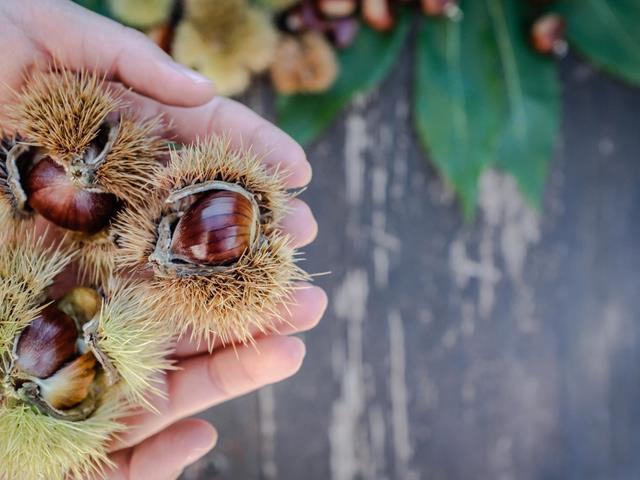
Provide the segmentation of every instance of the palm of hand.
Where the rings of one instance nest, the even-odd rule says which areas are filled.
[[[227,134],[237,147],[251,145],[269,167],[279,166],[289,172],[288,183],[291,188],[303,187],[310,180],[311,170],[300,147],[284,133],[248,109],[233,101],[215,97],[212,83],[174,63],[141,34],[98,16],[70,3],[50,0],[11,0],[0,3],[0,14],[5,20],[0,36],[0,49],[7,53],[0,56],[0,106],[11,101],[12,92],[20,89],[26,73],[38,69],[47,71],[52,63],[76,70],[91,69],[104,73],[114,84],[133,89],[125,93],[131,104],[144,116],[164,115],[173,121],[167,134],[185,143],[212,133]],[[160,414],[141,412],[125,420],[131,427],[127,434],[112,445],[114,467],[109,473],[109,479],[175,479],[184,467],[207,452],[215,443],[216,431],[204,421],[184,418],[205,409],[292,375],[300,367],[305,351],[302,341],[286,335],[311,329],[318,322],[326,306],[326,296],[320,288],[308,286],[297,290],[293,305],[282,311],[283,321],[277,334],[255,336],[256,347],[242,345],[234,347],[216,345],[211,354],[203,347],[182,340],[176,347],[175,358],[178,369],[167,374],[164,380],[164,396],[152,401]],[[282,221],[281,229],[290,234],[297,246],[304,246],[315,238],[317,227],[310,210],[304,202],[293,199],[289,216]],[[0,109],[0,130],[4,120]]]

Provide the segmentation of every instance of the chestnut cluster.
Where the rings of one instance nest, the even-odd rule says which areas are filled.
[[[195,341],[251,342],[253,333],[276,328],[282,304],[290,301],[297,281],[308,278],[296,263],[296,253],[288,236],[277,229],[292,195],[285,188],[283,173],[268,171],[255,153],[234,148],[226,137],[213,137],[188,145],[171,147],[160,135],[161,119],[140,120],[123,99],[94,74],[54,71],[29,78],[9,109],[9,134],[0,137],[0,237],[0,254],[0,464],[7,478],[64,480],[97,476],[107,462],[108,442],[126,428],[121,419],[134,407],[152,407],[149,396],[162,394],[158,383],[171,364],[170,353],[175,338],[189,331]],[[80,284],[58,295],[53,287],[61,274],[72,272],[74,263],[80,264]],[[64,233],[56,236],[41,234],[39,216],[49,221],[49,232]]]
[[[51,246],[27,224],[22,223],[0,231],[0,324],[0,478],[32,480],[44,478],[58,480],[100,477],[100,471],[107,463],[107,444],[112,437],[125,428],[122,419],[131,408],[147,404],[149,395],[159,392],[157,382],[161,380],[163,372],[171,366],[168,356],[172,340],[164,333],[142,286],[130,280],[115,278],[97,288],[80,286],[69,288],[63,296],[54,295],[56,279],[70,269],[74,256],[72,249],[57,242]],[[5,211],[8,206],[0,203],[0,211]]]
[[[337,48],[346,48],[354,41],[359,25],[357,18],[359,13],[368,25],[375,30],[386,31],[394,28],[397,8],[403,4],[415,3],[414,0],[304,0],[281,13],[277,24],[285,31],[294,34],[303,34],[307,32],[318,32],[327,36]],[[565,38],[566,25],[562,17],[554,13],[545,13],[532,23],[530,34],[532,47],[541,54],[565,56],[569,48]],[[424,14],[435,17],[443,17],[456,21],[461,20],[463,15],[458,0],[420,0],[419,3]],[[530,0],[534,7],[547,7],[553,0]]]
[[[358,14],[372,28],[379,31],[387,31],[394,27],[398,9],[402,4],[413,3],[413,0],[305,0],[282,13],[278,22],[281,28],[289,32],[297,34],[309,31],[323,32],[338,48],[346,48],[354,41],[358,29]],[[420,0],[420,6],[425,14],[431,16],[443,16],[455,20],[460,20],[462,13],[456,0]]]

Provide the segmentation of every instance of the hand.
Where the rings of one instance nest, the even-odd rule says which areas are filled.
[[[305,186],[311,178],[311,169],[300,146],[284,133],[245,107],[229,99],[214,98],[214,87],[210,81],[177,64],[143,35],[66,1],[56,0],[5,0],[0,3],[0,18],[4,19],[0,34],[0,105],[11,100],[11,91],[20,89],[25,73],[35,70],[47,70],[52,63],[75,70],[87,69],[96,71],[132,90],[127,96],[145,117],[163,114],[173,122],[169,134],[185,143],[212,133],[226,133],[238,148],[251,145],[269,167],[281,167],[289,172],[288,185],[293,188]],[[154,403],[160,414],[142,412],[126,420],[132,429],[112,447],[112,458],[116,467],[107,474],[111,480],[174,479],[190,463],[196,460],[214,446],[216,431],[204,421],[184,418],[225,401],[290,376],[299,369],[305,353],[304,343],[286,335],[307,330],[316,325],[325,309],[327,301],[325,293],[318,287],[307,286],[296,291],[294,306],[283,310],[284,322],[279,326],[279,335],[256,335],[256,346],[216,347],[211,354],[198,346],[183,342],[178,345],[175,354],[179,369],[167,374],[164,386],[166,398],[157,398]],[[308,206],[298,199],[293,199],[289,216],[282,221],[281,229],[291,235],[297,247],[305,245],[314,239],[318,227]]]

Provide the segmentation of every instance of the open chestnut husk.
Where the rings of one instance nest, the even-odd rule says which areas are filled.
[[[95,407],[94,388],[99,388],[93,383],[99,370],[95,356],[84,342],[81,333],[79,320],[68,315],[53,304],[48,304],[40,313],[18,336],[15,342],[12,367],[8,371],[16,395],[33,405],[44,413],[53,417],[73,421],[82,420],[92,413]]]
[[[57,70],[47,73],[36,73],[27,78],[24,88],[16,94],[16,102],[7,106],[10,125],[20,135],[0,155],[0,162],[4,156],[4,175],[0,175],[0,192],[12,207],[16,218],[23,218],[38,213],[59,227],[90,236],[106,228],[120,208],[142,200],[149,192],[153,176],[160,167],[158,160],[164,149],[164,143],[156,133],[160,125],[159,119],[139,120],[125,106],[122,94],[110,89],[104,79],[91,73]]]
[[[277,229],[291,196],[285,189],[283,175],[277,171],[269,172],[253,152],[234,149],[225,136],[211,138],[172,152],[170,164],[159,177],[157,194],[141,209],[122,211],[114,225],[119,247],[117,259],[121,268],[132,268],[143,273],[150,290],[149,295],[165,323],[176,326],[178,335],[189,331],[195,341],[213,342],[250,341],[252,330],[265,331],[277,324],[281,305],[289,301],[296,281],[309,278],[296,264],[295,251],[289,238]]]

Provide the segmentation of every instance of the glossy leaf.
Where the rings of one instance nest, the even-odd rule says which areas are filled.
[[[109,17],[111,16],[106,0],[72,0],[76,3],[84,7],[102,15]]]
[[[464,212],[468,217],[475,211],[478,179],[483,169],[495,160],[502,123],[502,92],[496,43],[486,7],[482,1],[472,0],[460,4],[466,13],[462,22],[454,22],[444,19],[422,19],[418,35],[414,114],[419,137],[429,151],[431,158],[446,180],[460,196]]]
[[[445,178],[460,196],[465,214],[469,217],[475,211],[478,179],[484,169],[490,166],[497,166],[514,175],[526,196],[536,205],[540,202],[558,124],[559,87],[553,62],[536,54],[528,47],[526,33],[522,26],[525,13],[519,3],[506,0],[467,0],[461,4],[465,14],[464,20],[458,24],[446,21],[423,21],[418,38],[415,95],[415,116],[418,135]]]
[[[501,88],[504,92],[503,97],[506,101],[500,144],[495,163],[515,177],[522,191],[535,207],[540,206],[559,125],[560,111],[560,89],[556,65],[553,58],[540,55],[531,48],[522,27],[522,19],[527,17],[526,7],[522,3],[505,0],[486,0],[494,33],[496,37],[502,72]]]
[[[403,46],[409,30],[411,15],[406,14],[399,16],[398,23],[391,33],[378,33],[363,25],[354,44],[338,54],[340,69],[340,74],[334,85],[326,92],[319,94],[306,94],[286,96],[282,95],[278,97],[276,105],[278,124],[301,144],[308,144],[321,134],[356,94],[367,91],[384,79],[395,64]]]
[[[597,66],[634,84],[640,84],[640,1],[636,0],[559,0],[554,8],[566,17],[568,30],[567,34],[571,45],[578,50]]]

